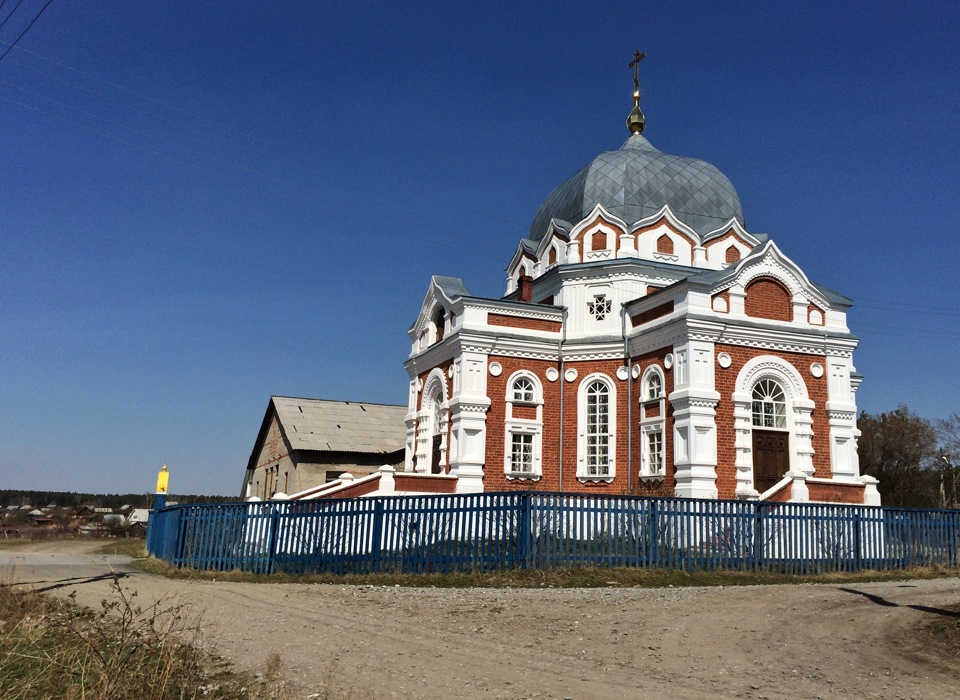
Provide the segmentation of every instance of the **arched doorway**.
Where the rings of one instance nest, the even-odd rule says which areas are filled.
[[[754,489],[762,493],[773,487],[790,468],[789,449],[789,435],[786,422],[786,397],[782,386],[773,379],[765,378],[757,382],[752,391],[753,465]]]
[[[435,394],[430,397],[430,409],[431,413],[430,418],[431,441],[430,448],[430,472],[434,474],[438,474],[443,472],[442,458],[443,436],[441,417],[442,405],[442,396],[438,390]]]

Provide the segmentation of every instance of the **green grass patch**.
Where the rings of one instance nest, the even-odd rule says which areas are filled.
[[[811,583],[851,583],[927,579],[959,576],[957,570],[933,566],[900,571],[869,571],[854,573],[827,573],[819,575],[797,575],[725,571],[687,572],[653,568],[575,568],[540,570],[508,570],[495,572],[427,574],[387,573],[360,575],[351,574],[337,575],[332,574],[295,576],[282,574],[261,575],[235,571],[203,571],[192,569],[177,569],[150,556],[135,563],[143,571],[172,578],[261,583],[306,583],[451,588],[582,588],[605,587],[647,587],[734,586]]]

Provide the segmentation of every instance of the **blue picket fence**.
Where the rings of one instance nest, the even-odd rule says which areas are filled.
[[[712,570],[761,571],[806,574],[840,571],[899,569],[927,565],[960,566],[960,511],[904,509],[840,505],[634,497],[603,497],[553,493],[511,492],[171,506],[152,512],[147,535],[148,552],[173,566],[205,570],[287,574],[405,572],[409,573],[491,571],[517,568],[600,567],[655,567],[689,571]]]

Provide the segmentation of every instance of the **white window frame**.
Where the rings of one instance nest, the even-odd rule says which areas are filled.
[[[640,432],[641,444],[640,467],[640,479],[645,480],[662,480],[666,473],[666,400],[666,384],[663,370],[658,365],[653,364],[644,371],[641,379],[640,404]],[[650,458],[650,442],[653,434],[658,434],[662,437],[659,463],[653,463]],[[657,378],[660,387],[659,394],[654,398],[650,398],[650,382],[653,377]]]
[[[542,385],[539,379],[533,372],[526,370],[519,370],[510,375],[506,384],[505,400],[506,404],[504,438],[504,473],[509,480],[539,480],[542,475],[543,394]],[[528,435],[532,436],[532,464],[530,471],[515,471],[513,467],[513,438],[515,434]],[[532,400],[516,397],[515,384],[520,379],[528,381],[532,384],[533,393]],[[536,417],[532,419],[514,416],[514,405],[526,407],[536,407]]]
[[[595,481],[612,482],[616,476],[616,425],[617,411],[616,388],[615,382],[605,374],[595,373],[584,377],[578,388],[578,457],[577,478],[581,481]],[[588,391],[591,386],[598,382],[602,383],[607,389],[608,405],[606,431],[600,435],[606,439],[607,451],[606,473],[600,474],[588,474],[588,459]]]

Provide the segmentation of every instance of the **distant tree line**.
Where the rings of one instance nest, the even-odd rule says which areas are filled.
[[[960,414],[954,414],[946,419],[931,421],[921,417],[902,404],[894,410],[877,414],[862,412],[857,423],[861,433],[858,446],[861,472],[876,477],[880,482],[878,487],[884,506],[928,508],[960,508]]]
[[[0,489],[0,505],[6,506],[15,505],[30,505],[36,508],[42,508],[52,504],[58,507],[70,507],[85,506],[117,509],[126,504],[136,508],[149,508],[153,506],[155,494],[98,494],[67,492]],[[175,501],[179,503],[217,503],[237,501],[237,496],[180,495],[168,494],[168,501]]]

